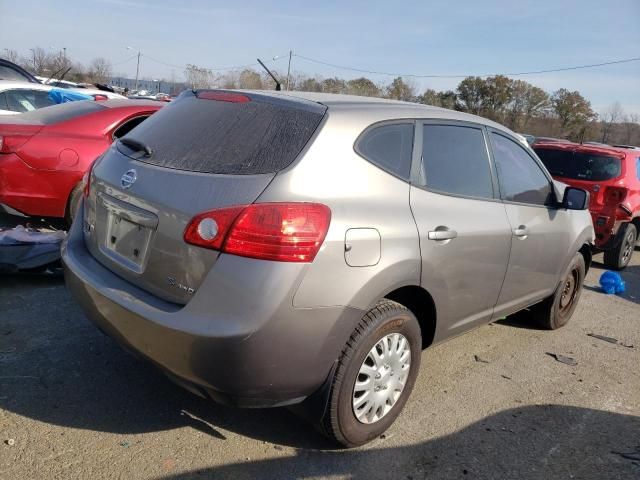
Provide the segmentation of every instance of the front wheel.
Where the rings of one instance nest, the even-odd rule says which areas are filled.
[[[535,321],[544,329],[555,330],[565,325],[569,321],[575,310],[581,294],[586,270],[584,258],[581,253],[577,253],[572,260],[564,274],[561,282],[552,296],[530,308]]]
[[[382,300],[363,317],[344,348],[333,379],[325,416],[322,421],[323,431],[334,441],[345,447],[354,447],[365,443],[377,437],[389,428],[401,412],[413,388],[420,367],[422,338],[418,321],[410,311],[398,303],[388,300]]]

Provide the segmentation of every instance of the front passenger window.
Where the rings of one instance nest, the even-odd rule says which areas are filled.
[[[535,161],[525,150],[521,145],[502,135],[492,132],[492,140],[494,156],[500,187],[502,200],[545,206],[550,200],[552,190],[550,181]]]

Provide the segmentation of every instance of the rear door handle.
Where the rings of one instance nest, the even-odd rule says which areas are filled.
[[[526,226],[522,225],[519,226],[519,227],[513,230],[513,232],[514,236],[524,238],[528,236],[529,232]]]
[[[431,240],[441,241],[442,240],[449,240],[453,239],[457,237],[457,232],[454,230],[438,227],[436,230],[428,232],[428,239]]]

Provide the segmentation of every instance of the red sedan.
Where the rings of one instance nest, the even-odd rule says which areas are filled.
[[[69,224],[73,217],[78,199],[82,192],[80,181],[92,162],[108,148],[112,141],[123,136],[164,105],[163,102],[139,100],[110,100],[101,102],[74,102],[53,106],[14,116],[0,117],[0,210],[32,216],[65,218]]]

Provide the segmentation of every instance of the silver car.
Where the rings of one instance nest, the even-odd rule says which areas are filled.
[[[246,407],[270,407],[296,404],[333,439],[344,446],[361,445],[384,432],[401,412],[417,378],[422,349],[525,308],[540,325],[553,330],[567,323],[575,309],[589,262],[593,232],[586,191],[555,184],[535,154],[509,130],[480,117],[421,105],[368,98],[310,93],[190,90],[110,147],[89,172],[79,213],[63,248],[67,283],[90,320],[125,347],[154,363],[175,381],[197,394],[228,404]]]

